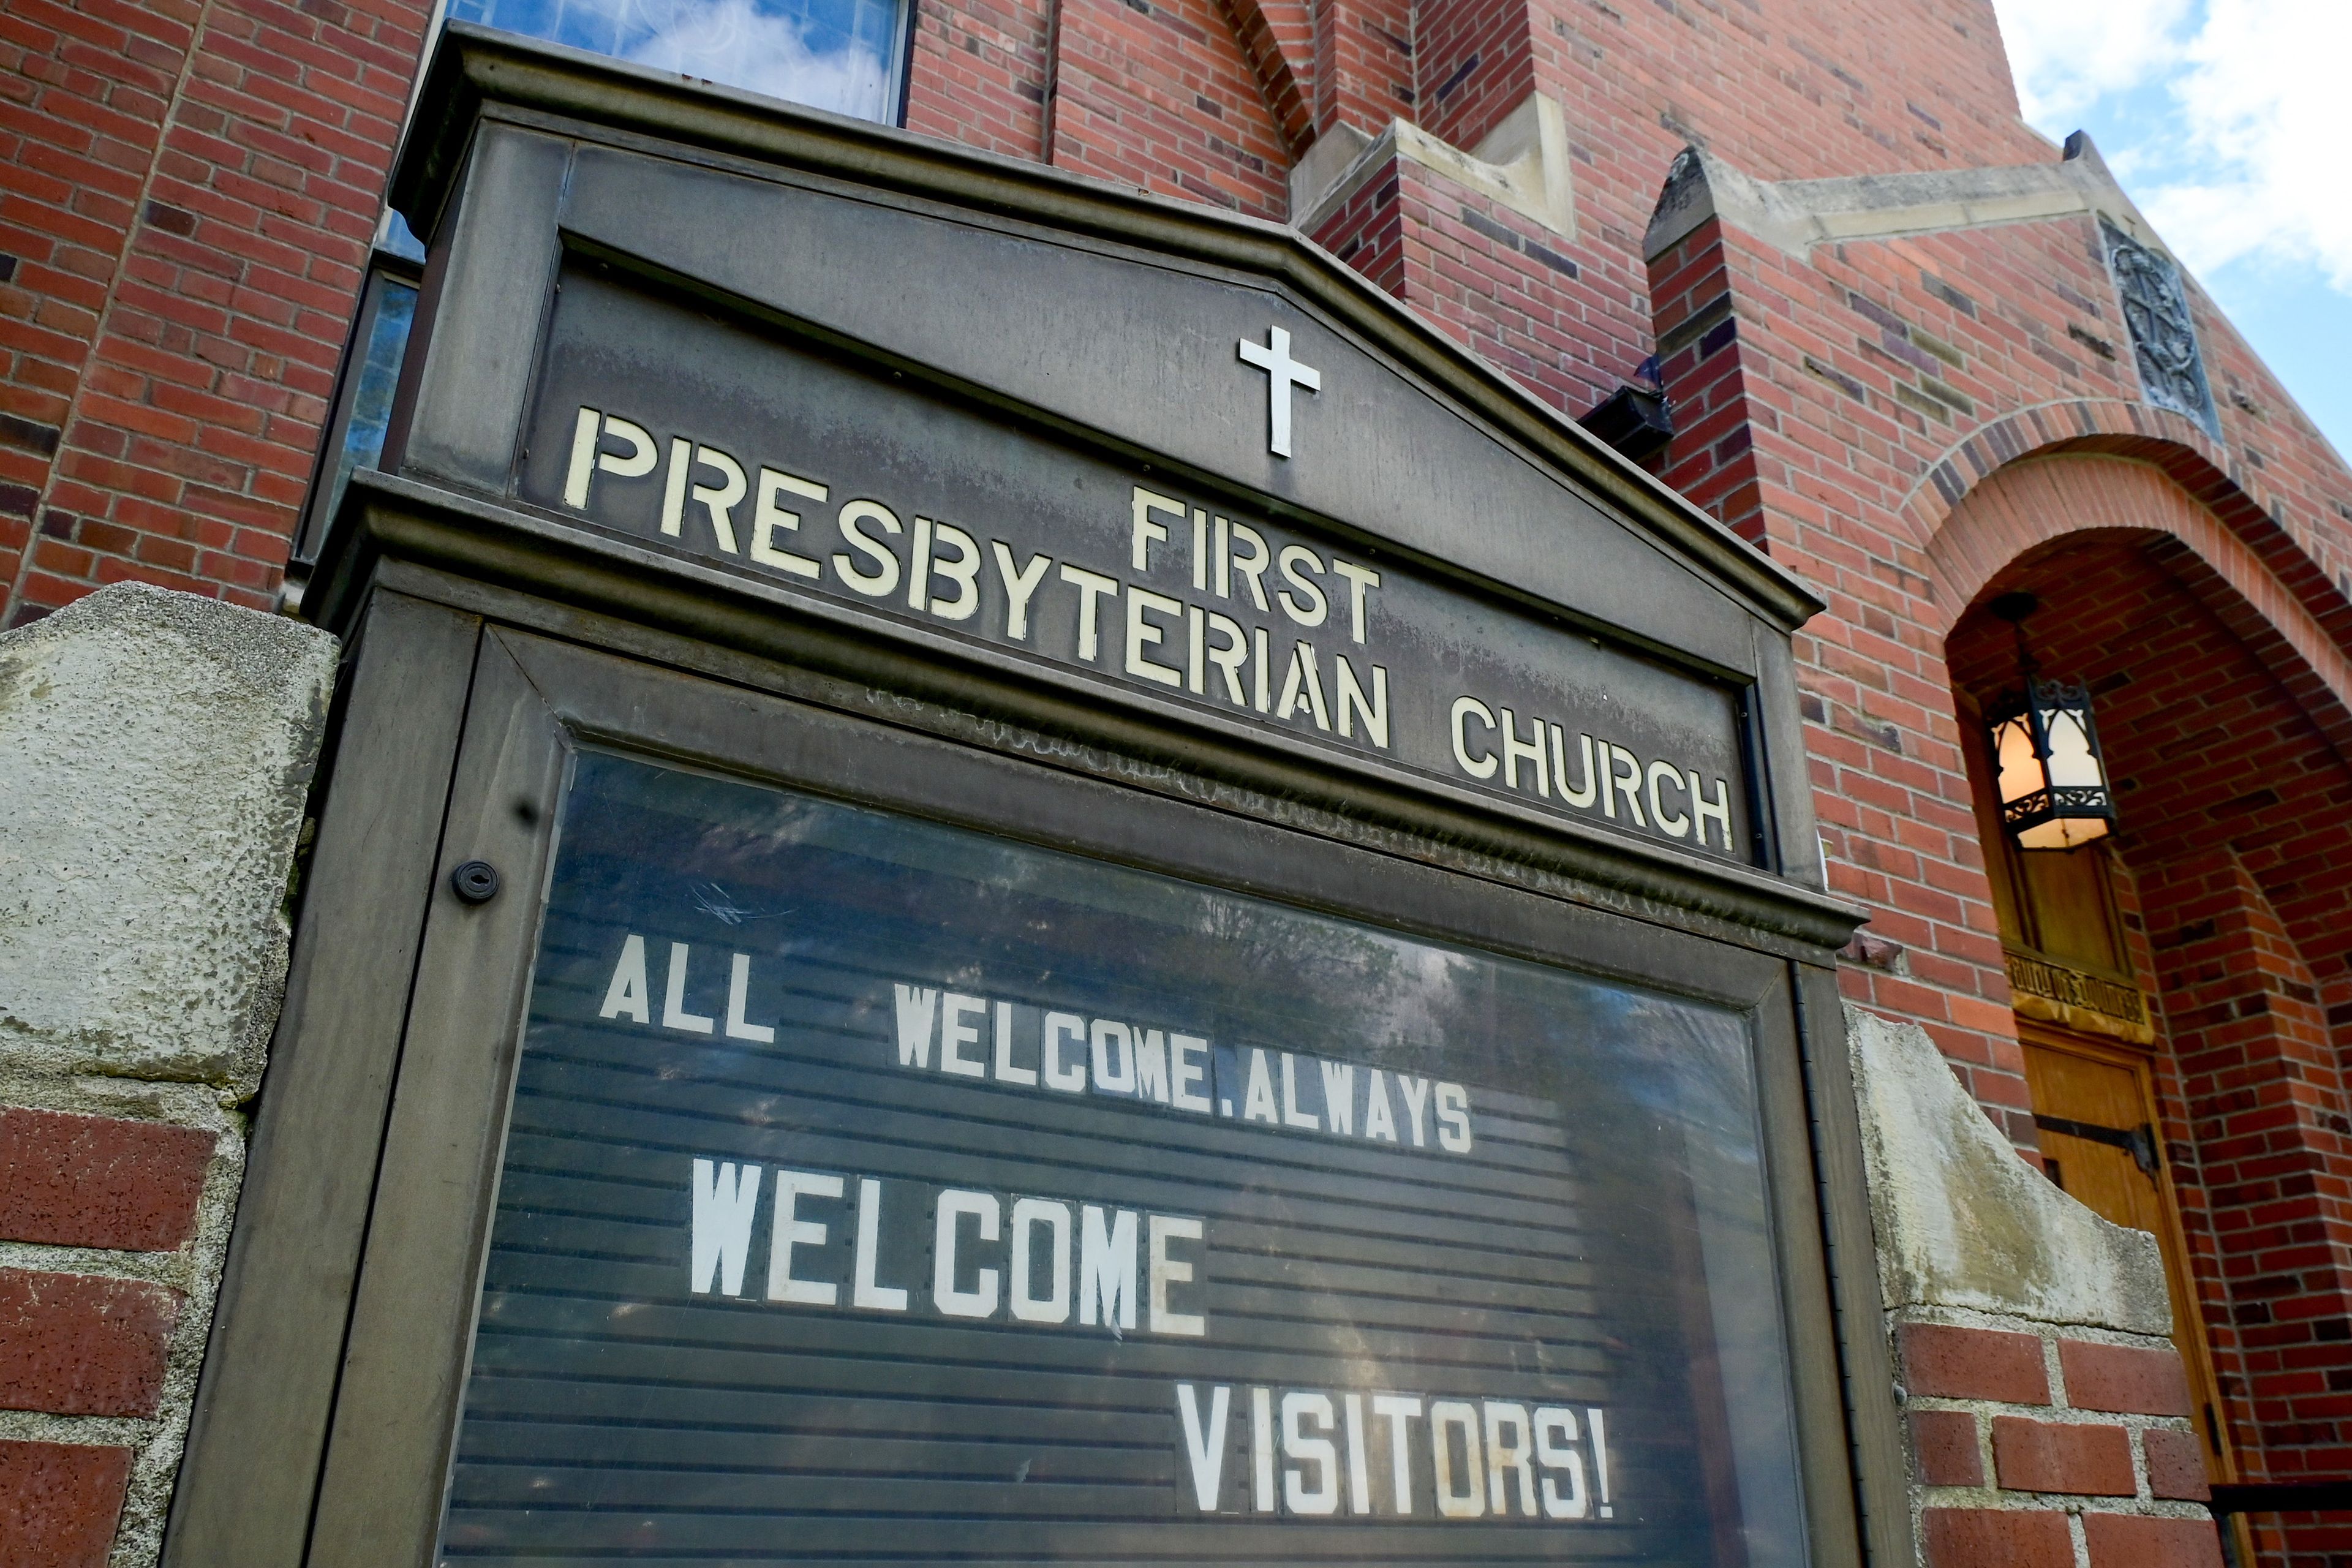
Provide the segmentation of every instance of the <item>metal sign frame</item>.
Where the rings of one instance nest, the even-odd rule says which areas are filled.
[[[883,805],[1709,1000],[1752,1018],[1813,1555],[1820,1563],[1911,1560],[1906,1484],[1834,972],[1856,914],[1821,892],[1787,639],[1815,602],[1748,547],[1290,234],[512,40],[452,28],[422,100],[394,197],[435,239],[386,475],[356,477],[310,586],[305,612],[345,637],[347,653],[289,984],[165,1552],[173,1563],[426,1563],[455,1427],[565,754],[587,742]],[[559,266],[583,243],[555,211],[582,148],[829,192],[861,204],[1278,295],[1476,436],[1577,499],[1579,526],[1631,541],[1641,569],[1597,584],[1538,560],[1544,528],[1423,531],[1349,499],[1347,475],[1275,467],[1237,477],[967,378],[953,394],[1192,482],[1251,493],[1269,516],[1340,523],[1422,568],[1741,691],[1758,865],[1711,860],[1467,789],[1453,790],[1100,693],[901,628],[806,614],[769,583],[520,501],[512,478]],[[458,896],[448,874],[472,859],[499,868],[505,892],[481,904]],[[804,317],[795,326],[887,366],[896,351]]]

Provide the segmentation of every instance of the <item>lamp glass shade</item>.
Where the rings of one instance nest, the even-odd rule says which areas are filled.
[[[2028,694],[2013,697],[1998,709],[1989,726],[1997,768],[1997,784],[2004,824],[2022,850],[2072,849],[2109,834],[2115,816],[2085,687],[2037,679],[2029,682]]]

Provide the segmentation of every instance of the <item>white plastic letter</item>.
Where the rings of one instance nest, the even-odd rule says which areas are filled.
[[[1651,763],[1646,772],[1647,800],[1652,818],[1659,827],[1672,837],[1681,838],[1688,836],[1691,826],[1689,816],[1680,812],[1673,812],[1660,800],[1659,790],[1662,782],[1678,791],[1685,787],[1683,773],[1669,763],[1660,759]]]
[[[1051,558],[1042,553],[1033,556],[1025,567],[1017,566],[1013,551],[1003,541],[991,541],[992,550],[1007,602],[1006,635],[1014,640],[1027,640],[1029,605],[1051,563]]]
[[[1066,1013],[1047,1013],[1043,1020],[1041,1040],[1041,1068],[1046,1088],[1064,1092],[1084,1092],[1087,1081],[1087,1068],[1083,1061],[1065,1062],[1063,1053],[1065,1044],[1081,1042],[1085,1037],[1085,1020]]]
[[[720,1295],[740,1296],[761,1181],[761,1166],[696,1159],[692,1162],[691,1291],[698,1294],[711,1293],[715,1277]]]
[[[1217,1512],[1221,1489],[1222,1467],[1230,1413],[1230,1385],[1215,1385],[1212,1391],[1209,1414],[1205,1427],[1202,1421],[1195,1387],[1190,1384],[1179,1384],[1178,1395],[1196,1504],[1201,1512]]]
[[[772,1236],[768,1293],[769,1300],[830,1308],[837,1302],[837,1285],[798,1279],[792,1274],[792,1251],[796,1245],[824,1246],[829,1228],[822,1223],[800,1220],[796,1215],[796,1202],[801,1195],[838,1199],[844,1191],[842,1177],[835,1174],[779,1170],[776,1176],[774,1224]]]
[[[929,1067],[930,1046],[939,995],[938,990],[894,984],[899,1065],[926,1070]]]
[[[1200,1240],[1202,1235],[1202,1223],[1199,1219],[1152,1214],[1149,1221],[1150,1281],[1150,1328],[1151,1332],[1200,1338],[1206,1333],[1205,1316],[1174,1311],[1169,1302],[1169,1286],[1194,1280],[1194,1265],[1168,1257],[1168,1242],[1177,1239]]]
[[[1475,697],[1465,695],[1456,699],[1451,708],[1451,732],[1454,760],[1466,774],[1484,781],[1492,778],[1499,766],[1499,759],[1490,751],[1474,758],[1469,752],[1465,721],[1474,713],[1490,731],[1496,728],[1495,713]]]
[[[986,1002],[982,998],[950,993],[942,998],[940,1053],[940,1069],[944,1073],[974,1078],[986,1078],[988,1068],[985,1060],[962,1055],[962,1047],[980,1043],[981,1035],[978,1024],[965,1021],[971,1016],[986,1015]]]
[[[675,942],[670,944],[670,956],[662,1023],[665,1027],[705,1035],[714,1033],[714,1021],[711,1017],[689,1013],[684,1007],[684,994],[688,977],[688,944]]]
[[[1478,1518],[1486,1513],[1486,1491],[1477,1407],[1465,1401],[1435,1400],[1428,1406],[1435,1499],[1440,1516],[1446,1518]],[[1459,1433],[1462,1466],[1456,1470],[1454,1445],[1448,1433]]]
[[[1499,1518],[1510,1513],[1508,1480],[1517,1476],[1520,1513],[1532,1518],[1538,1513],[1529,1415],[1527,1407],[1519,1404],[1489,1400],[1484,1402],[1484,1431],[1489,1486],[1488,1502],[1491,1511]]]
[[[1281,1431],[1285,1467],[1285,1502],[1289,1512],[1301,1515],[1327,1515],[1338,1511],[1339,1489],[1336,1447],[1328,1436],[1309,1435],[1309,1423],[1325,1435],[1334,1426],[1334,1410],[1330,1397],[1322,1392],[1286,1392],[1281,1402]],[[1312,1466],[1317,1483],[1307,1485],[1306,1468]]]
[[[837,527],[844,541],[874,563],[871,571],[860,567],[846,552],[835,552],[830,561],[835,574],[851,589],[869,597],[885,597],[896,591],[901,571],[897,555],[889,547],[864,531],[858,525],[868,519],[880,524],[887,533],[895,535],[903,531],[897,515],[877,501],[861,500],[844,504],[837,515]]]
[[[1422,1415],[1423,1405],[1419,1397],[1392,1394],[1374,1394],[1371,1400],[1373,1413],[1388,1420],[1391,1436],[1391,1462],[1392,1510],[1398,1516],[1412,1513],[1410,1436],[1409,1422]]]
[[[1045,1198],[1026,1197],[1014,1200],[1011,1212],[1011,1237],[1009,1310],[1014,1321],[1058,1325],[1069,1321],[1071,1307],[1071,1215],[1067,1205]],[[1048,1269],[1052,1281],[1050,1295],[1041,1298],[1034,1295],[1033,1237],[1040,1225],[1051,1232]]]
[[[992,1268],[975,1268],[975,1288],[967,1291],[957,1287],[960,1220],[968,1216],[977,1220],[978,1240],[995,1243],[1000,1235],[1003,1208],[993,1194],[949,1188],[940,1194],[936,1209],[934,1302],[939,1311],[949,1317],[984,1319],[994,1314],[1000,1300],[1001,1273]]]
[[[1562,1407],[1539,1407],[1533,1412],[1537,1460],[1546,1472],[1541,1484],[1542,1504],[1546,1517],[1556,1520],[1586,1518],[1590,1508],[1582,1457],[1577,1449],[1578,1429],[1574,1412]],[[1563,1496],[1554,1479],[1554,1472],[1565,1475],[1568,1490]]]
[[[863,1310],[906,1311],[908,1306],[908,1291],[903,1288],[879,1286],[877,1278],[882,1184],[877,1179],[867,1177],[859,1180],[852,1306]]]
[[[737,953],[732,956],[728,1012],[724,1033],[728,1037],[762,1044],[772,1044],[775,1037],[774,1026],[749,1023],[746,1015],[751,960],[748,954]]]
[[[1078,1305],[1080,1324],[1128,1330],[1136,1327],[1138,1291],[1137,1214],[1130,1210],[1116,1210],[1107,1226],[1105,1209],[1087,1204],[1082,1209]]]
[[[1171,534],[1167,525],[1154,521],[1150,514],[1155,510],[1169,512],[1181,519],[1186,514],[1182,502],[1138,487],[1133,487],[1131,505],[1132,517],[1131,554],[1132,569],[1139,573],[1149,571],[1148,550],[1150,543],[1167,541]]]
[[[1438,1124],[1437,1136],[1440,1146],[1451,1152],[1461,1154],[1471,1152],[1473,1144],[1466,1089],[1458,1084],[1441,1081],[1434,1090],[1434,1113]]]
[[[649,1023],[649,992],[644,936],[631,932],[626,938],[615,966],[599,1016],[608,1018],[625,1016],[640,1024]]]
[[[783,550],[774,543],[778,529],[797,532],[800,526],[800,515],[779,505],[778,496],[786,493],[823,503],[828,497],[827,487],[764,467],[760,469],[750,551],[751,560],[811,580],[821,577],[821,565],[816,560]]]

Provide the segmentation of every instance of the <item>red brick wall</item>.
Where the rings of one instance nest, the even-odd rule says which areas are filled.
[[[1042,0],[926,0],[916,7],[915,31],[908,68],[909,87],[905,124],[908,130],[1013,157],[1040,160],[1047,156],[1046,104],[1052,40],[1051,7]]]
[[[2167,1344],[2078,1339],[2051,1326],[2018,1321],[1904,1321],[1895,1329],[1921,1547],[1932,1568],[2076,1568],[2073,1525],[2082,1529],[2090,1568],[2219,1568],[2221,1558],[2214,1524],[2192,1506],[2209,1496],[2179,1359]]]
[[[0,1441],[0,1562],[34,1568],[94,1568],[107,1562],[137,1459],[166,1474],[177,1450],[177,1432],[162,1420],[171,1373],[190,1371],[201,1339],[179,1332],[188,1295],[184,1280],[217,1139],[209,1131],[107,1117],[0,1107],[0,1244],[32,1244],[45,1268],[0,1268],[0,1408],[29,1415],[16,1429],[34,1436]],[[160,1438],[166,1447],[150,1458],[140,1451]]]
[[[1405,0],[1315,0],[1312,55],[1316,108],[1314,126],[1318,133],[1340,123],[1374,135],[1397,117],[1413,118],[1417,106],[1413,6]]]
[[[0,570],[8,624],[20,623],[104,583],[134,578],[268,608],[275,595],[352,310],[428,5],[422,0],[35,0],[8,6],[0,32],[8,113],[0,123],[0,271],[8,374],[0,404]]]
[[[1286,216],[1289,152],[1225,12],[1211,0],[1061,0],[1055,35],[1050,122],[1052,160],[1056,166],[1276,222]]]
[[[28,1568],[97,1568],[107,1562],[129,1475],[131,1451],[118,1446],[71,1445],[34,1441],[0,1441],[0,1541],[6,1542],[9,1559]]]
[[[1577,357],[1601,365],[1601,390],[1609,390],[1652,352],[1652,304],[1640,245],[1667,166],[1684,145],[1696,141],[1761,178],[1806,178],[2048,161],[2055,152],[2020,121],[1990,5],[1966,0],[1868,6],[1831,0],[1757,0],[1738,7],[1554,0],[1448,0],[1414,13],[1415,121],[1462,148],[1473,147],[1532,89],[1552,95],[1566,108],[1575,187],[1575,234],[1549,238],[1584,268],[1578,288],[1563,289],[1538,266],[1520,268],[1532,302],[1502,296],[1477,303],[1478,331],[1446,321],[1468,341],[1503,337],[1559,317],[1591,329]],[[1569,414],[1582,413],[1590,401],[1560,404]]]
[[[2071,218],[1817,248],[1801,259],[1709,224],[1653,265],[1666,382],[1684,416],[1665,476],[1822,588],[1832,606],[1798,638],[1802,703],[1832,886],[1872,910],[1871,934],[1898,952],[1844,972],[1850,996],[1927,1026],[1977,1097],[2027,1147],[2035,1139],[1969,788],[1953,683],[1985,696],[2013,674],[2013,642],[1968,608],[2011,586],[2042,594],[2036,648],[2048,668],[2093,681],[2123,817],[2116,846],[2137,878],[2143,975],[2170,1040],[2156,1064],[2201,1302],[2244,1474],[2340,1476],[2352,1469],[2342,1402],[2351,1395],[2343,1198],[2352,1191],[2347,1097],[2336,1066],[2352,1018],[2352,664],[2347,516],[2352,478],[2219,317],[2197,302],[2222,438],[2144,405],[2092,223]],[[2323,1563],[2352,1544],[2343,1531],[2306,1522],[2259,1532],[2264,1562]]]
[[[1634,332],[1612,304],[1606,277],[1613,258],[1571,241],[1526,216],[1410,159],[1394,159],[1387,171],[1320,226],[1315,237],[1419,312],[1563,412],[1582,413],[1613,390],[1646,353],[1646,334]]]
[[[2313,667],[2341,662],[2348,606],[2329,582],[2352,565],[2333,498],[2352,495],[2352,479],[2321,441],[2286,417],[2284,397],[2218,317],[2201,318],[2213,364],[2263,386],[2256,412],[2227,407],[2218,445],[2188,422],[2105,394],[2137,391],[2081,338],[2122,344],[2119,312],[2086,217],[1820,247],[1801,260],[1710,222],[1654,263],[1668,390],[1695,406],[1670,455],[1666,479],[1717,510],[1825,593],[1832,607],[1798,638],[1809,739],[1833,886],[1872,908],[1874,931],[1908,948],[1907,973],[1850,971],[1854,999],[1927,1023],[1988,1107],[2024,1108],[2000,959],[1941,648],[1945,633],[2001,562],[2071,530],[2096,524],[2168,529],[2228,569],[2247,610],[2236,636],[2264,635]],[[2142,488],[2104,469],[2036,511],[1979,497],[1989,477],[2032,452],[2089,449],[2147,455],[2199,489],[2194,501],[2160,481]],[[2296,678],[2294,700],[2315,710],[2344,705],[2323,679]],[[1705,326],[1695,342],[1676,343],[1675,327]],[[2259,468],[2242,456],[2250,444],[2267,455]]]
[[[1538,25],[1528,0],[1423,0],[1415,12],[1416,103],[1411,118],[1429,132],[1465,150],[1472,149],[1537,87],[1535,47]]]

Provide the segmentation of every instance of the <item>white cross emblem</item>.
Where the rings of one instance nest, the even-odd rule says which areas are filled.
[[[1285,328],[1271,326],[1267,346],[1243,340],[1237,345],[1240,359],[1266,372],[1269,378],[1269,448],[1273,454],[1288,459],[1292,455],[1291,430],[1291,387],[1295,384],[1312,394],[1320,390],[1320,372],[1289,358],[1290,336]]]

